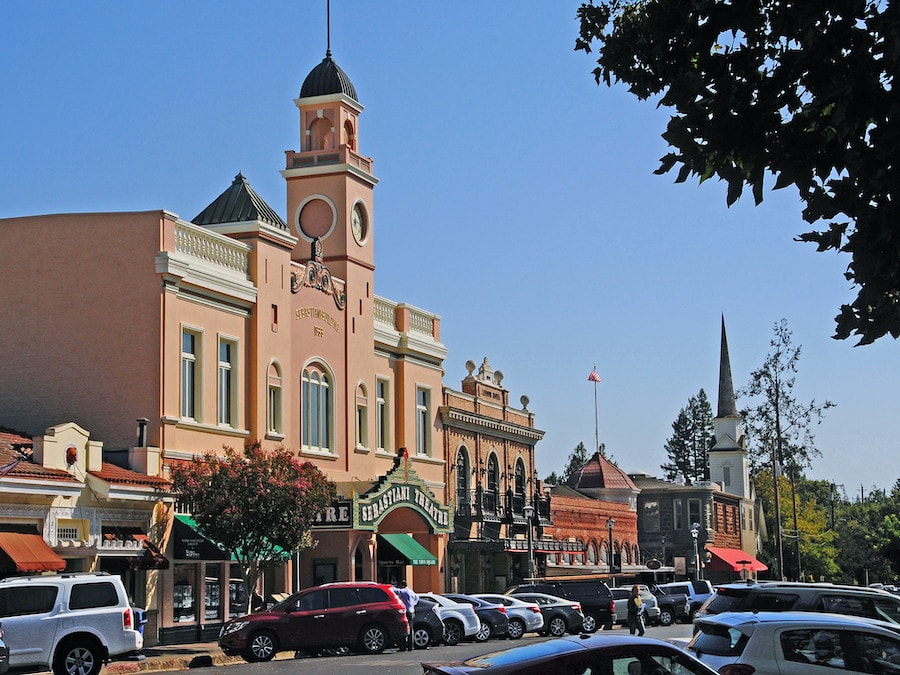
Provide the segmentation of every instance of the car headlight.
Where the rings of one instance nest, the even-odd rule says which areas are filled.
[[[219,638],[224,637],[224,636],[241,630],[249,625],[250,621],[238,621],[225,624],[220,631]]]

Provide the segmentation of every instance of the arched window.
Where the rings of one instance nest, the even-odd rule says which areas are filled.
[[[597,550],[595,542],[590,542],[588,546],[587,553],[587,560],[588,564],[593,565],[597,565]]]
[[[310,150],[314,151],[328,149],[330,148],[330,142],[332,123],[329,119],[322,117],[314,120],[310,127]]]
[[[465,513],[469,513],[471,500],[469,494],[470,468],[468,453],[464,446],[459,448],[456,459],[456,500],[458,512]]]
[[[610,559],[609,556],[608,544],[605,543],[601,545],[600,555],[601,563],[604,564],[608,564]]]
[[[283,434],[282,393],[282,376],[280,367],[278,363],[274,362],[269,365],[267,373],[267,431],[277,434]]]
[[[367,392],[364,384],[360,384],[357,389],[356,402],[356,444],[358,448],[368,448],[368,421]]]
[[[494,513],[498,512],[500,483],[499,470],[499,464],[496,455],[492,453],[488,458],[487,469],[486,492],[486,499],[485,508]]]
[[[314,365],[310,365],[302,371],[301,402],[301,435],[303,447],[307,449],[331,452],[332,448],[332,424],[331,420],[334,394],[330,385],[330,378],[322,367]]]
[[[353,126],[350,120],[346,120],[344,124],[344,134],[343,143],[348,146],[352,150],[356,150],[356,137]]]
[[[514,473],[515,495],[518,498],[517,501],[521,501],[520,507],[524,506],[524,502],[526,495],[526,479],[525,466],[521,457],[516,462]]]

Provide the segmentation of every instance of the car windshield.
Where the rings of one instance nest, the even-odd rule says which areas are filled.
[[[687,649],[695,651],[698,655],[703,654],[708,654],[716,656],[722,656],[735,657],[740,656],[748,641],[748,637],[735,628],[727,627],[713,624],[699,623],[699,631],[687,645]]]

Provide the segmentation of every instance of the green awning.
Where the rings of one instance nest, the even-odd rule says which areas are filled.
[[[216,543],[211,540],[203,534],[195,520],[189,516],[175,514],[176,523],[175,538],[175,559],[235,560],[239,560],[238,555],[230,555]],[[276,545],[273,550],[277,558],[285,560],[290,558],[291,553]]]
[[[405,557],[410,565],[437,565],[437,558],[409,535],[404,533],[392,533],[390,534],[379,534],[379,539],[385,542],[402,556]]]

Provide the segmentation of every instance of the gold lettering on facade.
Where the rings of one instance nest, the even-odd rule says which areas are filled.
[[[295,315],[298,320],[308,318],[318,319],[324,322],[337,332],[340,332],[340,326],[339,322],[326,312],[320,309],[313,307],[301,307],[295,310]]]
[[[324,330],[325,329],[320,326],[314,326],[314,335],[317,337],[324,337]]]

